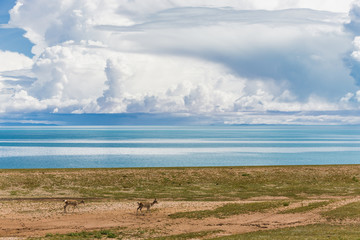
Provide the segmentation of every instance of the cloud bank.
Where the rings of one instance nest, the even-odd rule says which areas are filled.
[[[191,0],[187,1],[173,0],[129,1],[101,0],[55,0],[50,2],[42,0],[18,0],[10,13],[9,27],[20,28],[26,32],[24,36],[34,44],[32,51],[34,57],[30,58],[15,52],[0,52],[0,112],[4,114],[23,112],[67,113],[136,113],[177,114],[183,116],[200,115],[218,119],[225,123],[250,123],[360,124],[360,119],[356,117],[360,107],[360,36],[360,2],[342,1],[302,1],[226,0]]]

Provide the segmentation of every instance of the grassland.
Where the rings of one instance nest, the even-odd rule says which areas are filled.
[[[305,240],[303,239],[310,240],[358,240],[360,236],[360,225],[341,225],[319,224],[310,225],[298,227],[288,228],[266,231],[261,231],[238,235],[239,234],[235,235],[217,238],[213,238],[213,240],[251,240],[255,239],[268,240]]]
[[[149,237],[149,233],[145,231],[134,231],[130,232],[125,229],[113,229],[111,230],[105,230],[81,232],[64,234],[48,234],[44,237],[40,238],[31,238],[28,240],[40,240],[45,238],[47,240],[70,240],[93,239],[135,239],[142,238],[150,240],[178,240],[195,239],[199,239],[222,231],[206,231],[187,233],[179,234],[175,235],[171,235],[160,237]]]
[[[343,220],[356,219],[360,219],[360,202],[354,202],[334,209],[323,213],[322,215],[328,218],[328,219]]]
[[[280,201],[274,201],[272,202],[259,202],[242,204],[232,203],[226,204],[220,207],[210,210],[195,211],[185,212],[178,212],[174,214],[169,215],[169,217],[174,218],[190,218],[201,219],[209,217],[224,218],[228,216],[236,215],[254,212],[261,212],[278,207],[284,204]]]
[[[274,167],[239,167],[207,168],[158,168],[136,169],[61,169],[53,170],[49,169],[33,170],[0,170],[0,197],[5,198],[42,197],[61,197],[68,196],[86,198],[103,198],[126,199],[151,198],[155,197],[163,199],[204,201],[209,200],[233,200],[264,196],[281,196],[293,199],[302,199],[313,196],[327,195],[336,196],[355,196],[360,194],[360,165],[350,166],[304,166]]]
[[[319,201],[321,202],[316,202],[308,204],[308,205],[295,208],[282,211],[281,213],[285,214],[290,213],[300,213],[309,211],[317,208],[326,206],[332,202],[333,201]]]
[[[111,212],[126,201],[132,209],[137,200],[157,198],[164,203],[163,207],[155,210],[153,214],[148,220],[127,213],[125,209],[121,210],[125,215],[115,221],[128,221],[127,216],[132,219],[133,225],[123,226],[119,223],[115,228],[81,230],[67,233],[49,233],[33,239],[149,239],[302,239],[360,239],[360,227],[360,165],[343,165],[341,166],[297,166],[249,167],[175,168],[100,169],[42,169],[20,170],[0,170],[0,206],[9,208],[9,221],[18,218],[24,223],[24,216],[41,220],[43,215],[52,220],[61,219],[78,220],[85,216],[91,217],[101,213],[100,208],[111,204],[108,215],[115,219],[118,216]],[[77,219],[75,215],[62,215],[61,208],[53,208],[52,202],[41,204],[30,203],[18,211],[18,215],[11,215],[19,201],[26,199],[56,199],[60,200],[67,198],[82,198],[90,202]],[[137,226],[137,220],[144,224],[154,218],[160,223],[155,228],[150,224],[143,228]],[[229,234],[240,227],[245,228],[241,234]],[[180,204],[195,202],[193,210]],[[313,220],[301,220],[309,213],[315,216]],[[293,224],[290,220],[297,217],[301,223]],[[187,227],[185,232],[180,229],[171,229],[176,226]],[[231,229],[232,222],[240,222]],[[190,231],[192,225],[205,227],[196,227]],[[260,223],[255,219],[266,219]],[[29,219],[29,225],[34,224]],[[219,235],[229,235],[220,238]],[[267,221],[272,222],[268,227]],[[33,205],[38,207],[33,210]],[[36,213],[35,218],[31,213]],[[289,218],[289,223],[284,219]],[[84,212],[89,211],[87,216]],[[48,213],[50,207],[52,212]]]

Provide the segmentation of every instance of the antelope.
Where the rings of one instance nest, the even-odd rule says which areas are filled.
[[[65,205],[64,206],[64,211],[66,214],[66,210],[67,206],[72,205],[73,207],[73,212],[74,210],[74,209],[78,207],[79,204],[83,204],[85,205],[84,199],[83,201],[82,199],[79,203],[77,200],[64,200]]]
[[[141,213],[143,207],[147,208],[147,213],[153,205],[157,203],[158,203],[156,199],[156,197],[152,203],[148,202],[137,202],[138,206],[136,214],[138,214],[138,210],[140,210]]]

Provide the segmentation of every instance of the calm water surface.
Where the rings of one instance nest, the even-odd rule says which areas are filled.
[[[27,168],[87,168],[110,167],[165,167],[188,166],[243,166],[266,165],[301,165],[324,164],[360,164],[360,126],[240,126],[160,127],[147,126],[137,127],[99,127],[0,127],[0,168],[6,169]]]

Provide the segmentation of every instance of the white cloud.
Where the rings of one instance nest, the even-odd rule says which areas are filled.
[[[31,96],[29,96],[27,92],[23,90],[21,90],[13,94],[9,100],[9,101],[5,102],[2,104],[2,108],[1,110],[5,112],[23,112],[40,111],[46,109],[47,106],[39,101],[35,98]]]
[[[231,7],[235,9],[250,10],[278,10],[294,8],[306,8],[325,11],[340,12],[348,12],[351,4],[352,0],[344,0],[340,1],[334,0],[329,0],[325,1],[319,0],[273,0],[271,1],[265,0],[192,0],[182,1],[184,0],[160,0],[146,1],[136,0],[130,1],[122,0],[120,6],[119,11],[122,13],[127,13],[131,15],[137,14],[141,16],[147,14],[157,12],[166,9],[178,7],[207,7],[216,8]]]
[[[92,48],[85,45],[77,45],[70,42],[50,47],[45,48],[43,52],[36,60],[33,69],[33,71],[37,77],[37,81],[32,86],[29,90],[34,96],[40,99],[54,98],[65,99],[83,99],[100,95],[104,87],[105,75],[104,71],[105,65],[105,60],[102,55],[102,51],[98,52]]]
[[[341,108],[349,110],[354,109],[360,109],[360,90],[356,92],[355,93],[351,92],[348,93],[340,99],[340,104]]]
[[[29,69],[31,68],[33,63],[32,59],[31,59],[27,57],[22,54],[16,53],[18,52],[2,51],[0,49],[0,72],[11,71],[23,69]]]
[[[34,45],[32,51],[35,55],[34,60],[16,53],[0,52],[0,72],[32,68],[25,81],[20,80],[25,76],[16,75],[14,82],[4,75],[0,79],[0,102],[8,102],[0,108],[1,112],[26,111],[40,111],[66,113],[100,112],[105,113],[143,112],[160,113],[219,114],[223,116],[251,112],[260,113],[248,122],[262,123],[261,116],[268,117],[265,113],[270,111],[287,112],[334,111],[359,109],[360,92],[349,75],[350,69],[342,62],[348,54],[354,63],[359,60],[359,38],[354,40],[351,25],[358,17],[352,12],[350,25],[347,13],[350,8],[350,1],[277,0],[273,1],[251,0],[153,0],[149,1],[105,0],[55,0],[50,2],[43,0],[19,0],[11,12],[10,26],[22,28],[26,31],[25,35]],[[296,123],[309,116],[298,117],[291,121],[281,116],[276,120]],[[14,59],[10,64],[4,57]]]
[[[124,72],[124,67],[122,67],[113,62],[112,60],[108,59],[106,65],[105,74],[106,72],[107,81],[104,83],[107,85],[107,89],[105,89],[102,96],[97,99],[97,103],[99,106],[101,112],[106,112],[110,113],[117,112],[126,112],[126,106],[123,102],[125,88],[124,85],[124,79],[129,76],[125,76],[126,69]]]
[[[314,93],[329,97],[339,97],[353,88],[353,81],[348,74],[348,70],[344,65],[341,55],[346,53],[351,47],[351,36],[343,31],[343,25],[336,21],[344,15],[308,10],[286,10],[273,12],[253,11],[239,11],[231,9],[189,8],[178,8],[168,10],[152,15],[150,19],[138,25],[127,27],[105,26],[104,31],[114,31],[122,34],[112,36],[119,41],[124,40],[133,44],[129,45],[117,45],[113,47],[121,51],[130,51],[154,54],[184,55],[189,57],[205,59],[210,62],[217,62],[224,65],[236,74],[249,79],[272,79],[280,82],[288,81],[290,90],[304,99]],[[343,79],[340,85],[338,79]]]
[[[350,74],[355,80],[358,86],[360,86],[360,37],[358,36],[360,28],[359,26],[360,20],[360,1],[358,0],[353,3],[352,7],[349,12],[350,20],[345,26],[348,31],[355,35],[353,42],[353,47],[351,55],[346,57],[346,62],[348,66],[351,70]]]
[[[358,112],[351,115],[337,114],[329,113],[325,112],[321,113],[316,113],[312,112],[308,113],[295,113],[290,115],[284,114],[268,114],[261,112],[253,113],[255,112],[247,112],[242,114],[227,116],[224,122],[226,124],[277,124],[300,125],[325,125],[323,124],[332,125],[356,125],[360,124],[360,118]]]

